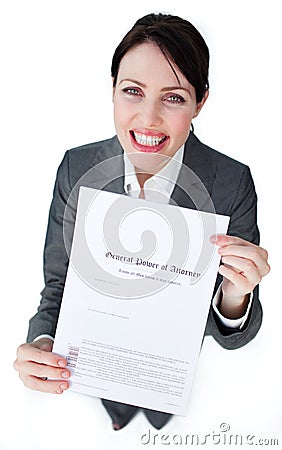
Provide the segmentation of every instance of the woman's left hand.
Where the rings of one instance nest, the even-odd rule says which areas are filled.
[[[270,267],[268,263],[268,254],[265,249],[238,237],[223,235],[216,235],[211,238],[211,242],[219,246],[218,252],[221,256],[221,260],[222,264],[219,268],[219,273],[223,276],[222,291],[222,298],[220,308],[223,315],[230,318],[234,318],[241,317],[245,312],[249,299],[249,295],[260,282],[263,276],[267,275],[270,271]]]

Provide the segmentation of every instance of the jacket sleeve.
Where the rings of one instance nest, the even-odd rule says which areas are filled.
[[[71,188],[69,178],[69,172],[68,153],[67,151],[58,169],[53,193],[53,197],[50,209],[44,251],[44,276],[45,286],[41,294],[41,300],[36,314],[30,319],[27,342],[32,342],[38,335],[45,334],[55,336],[55,332],[60,309],[66,275],[68,266],[70,246],[73,232],[75,216],[75,212],[69,203]],[[69,205],[67,216],[66,209],[67,204]]]
[[[259,231],[257,225],[257,198],[253,181],[249,168],[245,166],[239,183],[239,187],[229,211],[227,213],[230,217],[230,223],[228,231],[229,235],[237,236],[255,244],[259,244]],[[254,288],[252,304],[247,321],[241,329],[231,329],[224,326],[211,307],[206,329],[206,335],[212,335],[219,344],[227,349],[236,349],[246,344],[254,338],[260,328],[262,320],[262,308],[259,299],[259,287]],[[223,279],[219,274],[216,281],[214,294]]]

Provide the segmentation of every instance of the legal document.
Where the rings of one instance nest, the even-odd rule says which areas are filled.
[[[81,186],[69,264],[53,351],[66,357],[71,371],[70,389],[81,393],[174,414],[185,415],[202,342],[220,260],[216,246],[210,242],[210,235],[227,233],[229,217],[170,205],[165,205]]]

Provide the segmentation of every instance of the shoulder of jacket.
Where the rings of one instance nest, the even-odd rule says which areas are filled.
[[[116,137],[114,135],[114,137],[107,139],[91,143],[86,144],[73,148],[72,148],[67,151],[69,158],[74,159],[79,159],[85,156],[88,160],[96,157],[105,147],[109,147],[112,144]]]
[[[187,143],[191,148],[196,157],[198,157],[201,155],[202,159],[204,160],[206,164],[211,164],[211,166],[222,166],[228,168],[232,170],[236,169],[242,171],[243,171],[248,167],[243,162],[239,161],[232,157],[225,154],[220,151],[213,148],[201,142],[195,135],[191,133],[187,142]]]
[[[70,185],[73,186],[87,174],[90,176],[91,171],[94,167],[98,167],[102,162],[108,161],[112,158],[118,156],[120,157],[123,153],[122,149],[119,143],[117,136],[112,137],[112,138],[84,145],[70,149],[65,154],[61,166],[62,170],[61,172],[62,176],[68,177]]]

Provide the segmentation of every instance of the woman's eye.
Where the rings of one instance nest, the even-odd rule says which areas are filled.
[[[136,96],[141,95],[138,89],[132,88],[124,88],[122,91],[126,94],[130,96]]]
[[[185,102],[184,98],[182,96],[174,94],[172,94],[166,97],[166,101],[170,102],[168,103],[176,104],[180,104]]]

